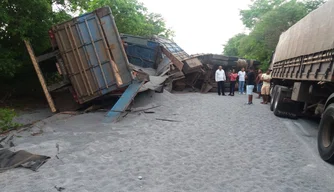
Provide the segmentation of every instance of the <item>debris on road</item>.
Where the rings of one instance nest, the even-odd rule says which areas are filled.
[[[156,118],[156,120],[164,121],[171,122],[180,122],[182,121],[168,119]]]
[[[148,114],[152,114],[156,112],[152,111],[144,111],[144,113]]]
[[[66,189],[64,187],[60,187],[54,186],[57,191],[60,192],[64,190]]]
[[[0,149],[3,148],[8,148],[13,147],[15,146],[13,141],[14,137],[14,134],[10,134],[0,139]]]
[[[35,132],[31,133],[31,136],[37,136],[43,134],[43,130],[42,129],[37,132]]]
[[[160,105],[156,106],[140,109],[142,108],[137,108],[132,110],[131,112],[139,112],[144,111],[144,112],[148,110],[153,109],[160,107],[162,106]]]
[[[33,170],[34,171],[36,171],[51,157],[39,155],[29,153],[29,152],[22,150],[15,152],[10,151],[12,150],[6,149],[1,149],[0,152],[0,172],[3,172],[13,168],[22,167]]]

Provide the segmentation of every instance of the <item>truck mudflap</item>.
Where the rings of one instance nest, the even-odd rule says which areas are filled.
[[[290,91],[287,87],[279,86],[276,90],[275,96],[273,99],[273,111],[276,116],[281,117],[285,117],[289,118],[294,119],[298,118],[298,109],[299,103],[292,100],[291,99],[291,89]]]

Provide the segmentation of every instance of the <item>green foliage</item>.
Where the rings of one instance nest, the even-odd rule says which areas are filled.
[[[231,38],[224,47],[224,54],[237,56],[248,59],[256,59],[262,63],[262,69],[267,69],[269,66],[269,62],[272,54],[279,40],[280,34],[285,31],[309,13],[324,3],[324,0],[307,0],[303,1],[291,0],[290,1],[284,0],[255,0],[253,4],[246,10],[241,10],[240,13],[242,17],[241,19],[246,27],[250,28],[250,33],[247,35],[242,35],[238,34]]]
[[[46,35],[44,31],[50,24],[49,16],[51,13],[51,8],[48,4],[48,0],[34,0],[26,1],[16,0],[6,1],[2,0],[0,3],[0,19],[1,23],[0,32],[0,55],[1,61],[0,74],[0,78],[9,77],[13,77],[21,66],[27,63],[28,59],[22,39],[29,39],[34,40],[35,43],[38,44],[40,49],[46,48],[47,46],[45,39]]]
[[[14,128],[15,128],[20,125],[18,124],[13,122],[13,119],[16,115],[15,111],[12,109],[0,108],[0,132],[8,130]]]
[[[248,35],[242,34],[238,34],[234,36],[235,37],[230,38],[228,42],[224,45],[224,55],[229,56],[236,56],[240,55],[239,52],[238,47],[240,46],[240,42],[243,38],[247,36]]]
[[[314,10],[326,2],[326,0],[304,0],[304,3],[308,12],[310,12]]]
[[[58,83],[63,80],[62,76],[58,73],[50,73],[52,74],[45,73],[44,76],[45,80],[46,78],[46,83],[49,85],[56,83]]]
[[[0,79],[7,79],[14,78],[19,73],[26,73],[25,69],[33,67],[32,66],[24,44],[22,39],[27,39],[31,41],[37,55],[49,48],[50,46],[47,30],[54,24],[71,18],[71,16],[65,12],[61,10],[58,12],[52,12],[52,5],[50,0],[31,0],[27,1],[19,0],[0,0],[0,64]]]
[[[147,8],[141,3],[136,0],[92,0],[87,3],[88,10],[90,11],[100,7],[107,6],[111,8],[114,18],[120,33],[124,33],[142,36],[146,36],[159,35],[167,37],[171,36],[174,33],[166,28],[164,20],[160,14],[152,13],[148,12]]]
[[[84,12],[92,10],[106,5],[111,7],[115,17],[116,22],[120,32],[138,35],[156,35],[169,36],[173,35],[173,31],[167,29],[161,15],[148,12],[144,6],[136,0],[46,0],[0,0],[0,82],[12,82],[19,77],[27,76],[28,73],[33,73],[31,62],[23,40],[27,39],[31,41],[36,55],[40,55],[51,46],[48,35],[48,31],[52,25],[68,20],[72,17],[69,13],[79,11]],[[36,85],[39,83],[36,80]]]
[[[240,11],[241,19],[245,26],[249,28],[252,28],[260,21],[262,16],[268,12],[274,9],[282,4],[285,0],[255,0],[249,7],[249,9]]]

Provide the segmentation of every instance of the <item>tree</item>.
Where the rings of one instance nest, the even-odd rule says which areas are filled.
[[[52,2],[48,0],[31,0],[27,1],[17,0],[1,0],[0,3],[0,58],[0,79],[9,78],[13,78],[23,67],[31,67],[30,60],[27,54],[23,39],[31,40],[34,46],[36,54],[38,54],[46,50],[50,46],[47,32],[52,24],[71,18],[72,17],[63,11],[56,12],[52,12]]]
[[[310,12],[316,9],[320,6],[326,2],[326,0],[304,0],[304,3],[306,7],[308,13],[309,12]]]
[[[90,11],[100,7],[107,6],[111,8],[114,18],[120,33],[125,33],[134,35],[145,36],[159,35],[169,37],[174,33],[165,27],[165,22],[160,14],[148,12],[147,8],[141,3],[136,0],[92,0],[87,3],[87,9]]]
[[[249,7],[249,9],[243,10],[240,11],[241,19],[245,26],[251,29],[252,28],[260,21],[263,15],[281,5],[286,0],[255,0]]]
[[[230,38],[228,42],[224,45],[224,50],[223,54],[227,56],[237,56],[241,54],[239,54],[240,40],[241,42],[244,37],[247,37],[247,35],[243,34],[238,34],[234,36],[235,37]]]
[[[242,19],[245,26],[251,29],[251,32],[241,38],[239,34],[231,38],[224,47],[224,53],[228,55],[232,52],[233,54],[237,53],[237,56],[249,59],[256,59],[262,63],[262,68],[264,69],[268,68],[271,56],[279,40],[281,33],[285,31],[309,13],[325,2],[322,0],[313,1],[309,0],[303,1],[292,0],[288,1],[278,0],[256,0],[250,7],[250,9],[241,11]]]
[[[135,0],[46,0],[0,0],[0,79],[3,83],[4,79],[12,79],[28,72],[33,74],[32,66],[24,44],[23,39],[30,40],[34,48],[36,55],[39,55],[50,47],[48,31],[52,25],[68,20],[72,17],[69,13],[78,11],[87,12],[106,5],[111,7],[120,32],[138,35],[156,35],[169,36],[173,34],[172,30],[167,29],[161,15],[148,12],[144,5]]]

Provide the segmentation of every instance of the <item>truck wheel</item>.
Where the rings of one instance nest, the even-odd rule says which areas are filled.
[[[273,111],[274,109],[274,105],[277,93],[277,89],[280,87],[277,85],[273,88],[272,87],[271,95],[270,106],[270,110]]]
[[[318,150],[320,155],[323,160],[329,163],[334,164],[334,104],[330,104],[327,108],[323,114],[323,116],[320,123],[318,135]]]

